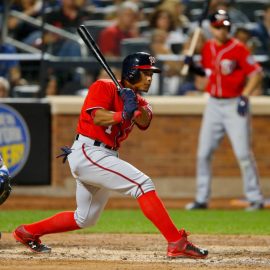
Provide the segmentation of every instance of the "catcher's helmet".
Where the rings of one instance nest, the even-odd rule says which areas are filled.
[[[214,13],[210,15],[210,22],[213,27],[220,27],[224,26],[229,28],[230,30],[231,24],[230,18],[228,14],[225,10],[219,9],[221,10],[218,10]]]
[[[6,200],[9,196],[11,192],[10,178],[9,175],[1,170],[0,173],[0,205],[6,201]]]
[[[151,56],[149,53],[143,52],[136,52],[138,53],[131,54],[126,57],[123,62],[122,67],[122,81],[125,80],[129,81],[132,85],[133,84],[137,83],[140,79],[140,70],[151,70],[155,73],[160,73],[161,71],[160,69],[155,66],[154,67],[155,61],[155,57]]]

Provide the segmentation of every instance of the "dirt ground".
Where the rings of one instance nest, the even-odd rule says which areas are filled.
[[[43,242],[52,247],[52,253],[43,255],[33,253],[20,244],[15,241],[10,233],[3,233],[0,243],[0,270],[7,270],[16,269],[21,270],[25,269],[30,270],[54,270],[93,269],[97,270],[104,269],[120,270],[129,269],[139,270],[161,269],[159,270],[190,269],[198,270],[215,269],[270,269],[270,236],[233,236],[211,235],[191,235],[189,239],[193,242],[202,247],[208,248],[209,252],[209,256],[206,260],[176,259],[170,260],[166,258],[166,243],[161,235],[157,234],[146,235],[140,234],[91,234],[87,235],[71,233],[65,233],[45,236],[42,238]],[[1,209],[9,210],[16,209],[74,209],[74,198],[56,198],[34,197],[13,196],[6,203],[1,206]],[[133,200],[114,199],[110,201],[107,207],[137,207]],[[182,207],[187,201],[164,200],[165,206],[173,208],[178,207]],[[224,208],[228,208],[228,200],[213,201],[211,207]]]
[[[176,259],[170,260],[166,258],[166,244],[163,238],[158,234],[153,235],[129,234],[92,234],[88,235],[65,233],[61,234],[44,236],[42,241],[52,247],[51,254],[42,255],[34,254],[23,246],[15,241],[10,234],[4,233],[0,242],[0,269],[6,270],[23,269],[47,270],[54,269],[65,270],[78,269],[82,270],[87,269],[116,269],[120,270],[129,269],[145,269],[143,270],[158,269],[162,270],[169,269],[198,269],[202,270],[209,269],[270,269],[270,256],[269,252],[270,244],[270,236],[218,236],[194,235],[190,236],[190,240],[201,246],[209,248],[209,256],[206,260]]]

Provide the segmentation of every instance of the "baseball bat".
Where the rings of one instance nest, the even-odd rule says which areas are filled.
[[[77,30],[80,36],[88,48],[91,50],[95,57],[101,65],[105,70],[112,80],[116,86],[118,91],[120,92],[122,88],[111,69],[103,55],[99,49],[96,43],[91,35],[87,29],[85,25],[80,25]],[[137,110],[137,111],[134,112],[134,117],[141,115],[141,112]]]
[[[210,3],[211,0],[208,0],[204,2],[204,5],[202,13],[198,21],[198,26],[195,30],[192,37],[190,44],[190,46],[186,54],[186,56],[193,56],[202,30],[202,21],[207,17]],[[188,64],[184,64],[181,70],[180,74],[183,76],[187,76],[187,75],[189,71],[189,66]]]

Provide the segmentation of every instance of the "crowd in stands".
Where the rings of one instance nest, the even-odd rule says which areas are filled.
[[[185,54],[189,45],[192,34],[197,25],[204,1],[182,0],[159,0],[145,1],[130,0],[126,1],[116,0],[14,0],[9,2],[9,15],[4,23],[5,5],[0,3],[0,22],[2,31],[6,26],[8,36],[48,55],[64,59],[71,56],[69,63],[63,61],[63,67],[46,65],[45,75],[44,95],[77,95],[83,93],[82,89],[87,89],[90,83],[96,79],[106,75],[97,63],[95,69],[79,65],[72,62],[73,57],[84,60],[92,54],[86,50],[77,33],[77,27],[81,24],[89,25],[89,31],[95,33],[95,38],[100,49],[108,61],[121,60],[129,51],[123,50],[123,42],[128,39],[136,41],[137,48],[141,48],[140,41],[144,41],[143,50],[150,52],[156,57],[167,55],[168,59],[162,61],[163,77],[162,81],[156,74],[149,94],[160,94],[160,87],[163,95],[176,95],[197,94],[203,90],[205,82],[195,75],[181,76],[179,72],[183,64],[182,57],[174,59],[168,56],[180,56]],[[269,57],[270,49],[270,4],[265,0],[255,1],[257,9],[251,9],[249,5],[252,1],[246,2],[247,13],[243,1],[241,8],[237,0],[212,0],[209,9],[209,14],[221,8],[227,10],[232,22],[231,34],[240,41],[246,43],[252,54]],[[0,59],[0,96],[14,96],[14,87],[33,83],[39,84],[40,75],[39,71],[40,63],[34,62],[27,63],[14,60],[4,60]],[[1,32],[0,47],[0,54],[26,53],[22,48],[15,47],[11,42],[6,42],[5,35]],[[208,19],[202,23],[202,34],[196,48],[195,54],[199,54],[205,40],[211,38]],[[268,77],[270,72],[269,59],[262,64],[265,71],[265,79],[261,90],[257,90],[257,94],[266,94],[265,89],[270,88]],[[41,24],[34,24],[22,19],[23,15],[28,16]],[[118,65],[111,65],[116,74],[120,74]],[[63,35],[57,31],[52,30],[56,28],[64,31]],[[69,39],[65,33],[73,34]],[[52,29],[44,26],[48,25],[55,27]],[[102,20],[102,27],[97,27]],[[20,12],[14,14],[12,11]]]

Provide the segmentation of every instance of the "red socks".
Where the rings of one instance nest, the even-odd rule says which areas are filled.
[[[156,226],[166,239],[169,242],[175,242],[179,240],[181,236],[177,228],[176,228],[163,204],[157,195],[155,191],[151,191],[142,195],[138,198],[138,202],[142,211],[147,218]],[[75,220],[73,211],[68,211],[64,212],[61,212],[53,216],[43,220],[30,224],[24,226],[27,231],[32,234],[37,236],[41,236],[47,234],[63,232],[75,230],[80,229]]]
[[[140,196],[138,199],[139,204],[145,216],[156,226],[166,239],[169,242],[175,242],[181,238],[181,236],[178,230],[173,223],[168,213],[163,204],[157,195],[155,191],[150,191]]]
[[[35,235],[41,236],[47,234],[63,232],[75,230],[80,229],[80,228],[77,224],[74,218],[74,211],[67,211],[65,212],[61,212],[53,216],[48,218],[31,224],[25,225],[24,226],[27,231],[32,234]]]

